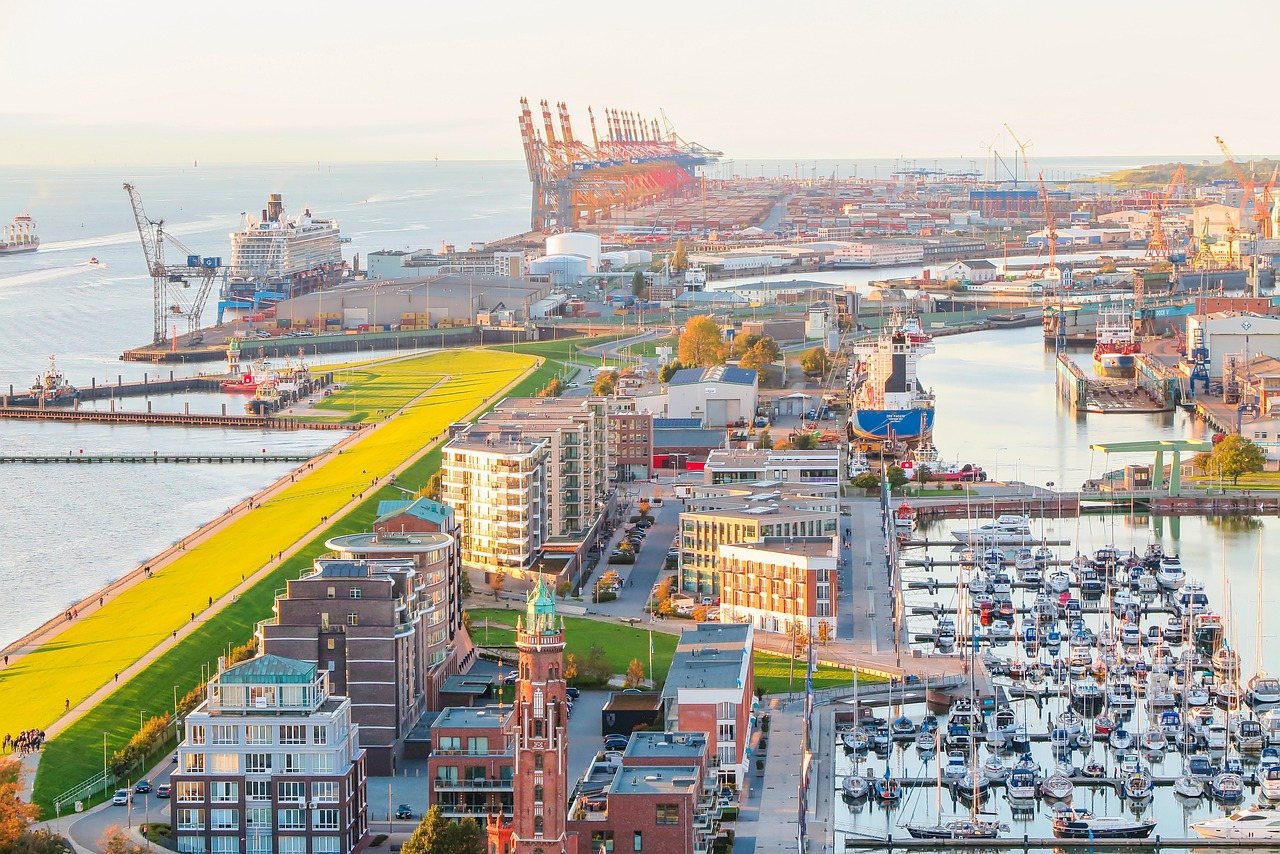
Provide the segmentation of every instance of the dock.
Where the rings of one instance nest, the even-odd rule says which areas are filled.
[[[234,416],[222,414],[205,414],[75,410],[5,406],[0,408],[0,419],[73,421],[99,423],[212,427],[290,431],[300,429],[345,430],[360,429],[363,425],[347,423],[303,422],[295,418],[271,416]]]
[[[314,457],[307,455],[265,453],[256,455],[214,454],[195,454],[191,453],[163,454],[156,452],[149,454],[74,454],[69,452],[65,455],[0,455],[0,464],[212,464],[235,463],[301,463],[310,461]]]
[[[1176,375],[1152,357],[1142,354],[1136,356],[1135,377],[1131,379],[1090,377],[1064,352],[1057,355],[1057,377],[1060,392],[1076,411],[1099,414],[1159,413],[1174,410],[1180,400],[1180,386]]]
[[[1198,837],[1164,837],[1156,835],[1143,839],[1065,839],[1054,837],[1011,837],[992,839],[944,839],[932,840],[905,838],[880,839],[868,837],[854,837],[846,835],[844,846],[845,850],[870,849],[888,850],[1009,850],[1036,851],[1062,848],[1069,849],[1138,850],[1227,848],[1254,850],[1273,850],[1280,846],[1261,844],[1257,839],[1209,839]]]

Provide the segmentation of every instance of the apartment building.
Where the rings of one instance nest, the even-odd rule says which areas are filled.
[[[841,454],[840,449],[820,450],[766,450],[720,449],[709,453],[704,470],[705,483],[712,484],[770,480],[796,484],[840,484]]]
[[[783,485],[765,486],[756,483],[742,494],[728,494],[724,491],[709,489],[710,494],[685,499],[686,509],[680,514],[680,564],[679,585],[681,590],[712,598],[721,596],[721,546],[759,542],[768,537],[834,537],[838,532],[839,505],[836,496],[806,495],[806,490],[788,491]]]
[[[483,707],[450,707],[440,712],[430,726],[432,750],[428,760],[429,805],[439,806],[445,817],[454,820],[471,817],[483,823],[489,815],[501,815],[509,819],[513,813],[514,750],[507,736],[512,716],[511,707],[487,706]]]
[[[754,627],[748,623],[702,623],[682,633],[663,690],[664,718],[668,732],[693,732],[706,734],[709,762],[722,783],[741,787],[745,779],[748,761],[747,750],[754,721],[754,673],[752,665]]]
[[[456,517],[462,564],[487,573],[528,570],[535,565],[548,538],[548,495],[549,441],[524,435],[523,430],[503,428],[497,424],[460,425],[442,449],[443,482],[441,500],[452,508]]]
[[[721,622],[749,622],[759,631],[787,634],[797,623],[810,638],[819,637],[824,622],[830,637],[835,637],[838,557],[836,537],[764,537],[760,542],[720,545]]]
[[[634,398],[609,397],[607,423],[611,471],[609,476],[618,483],[649,479],[653,470],[654,444],[654,418],[651,412],[638,410]]]
[[[312,663],[328,674],[333,690],[350,698],[353,718],[363,729],[370,770],[379,775],[393,774],[402,755],[405,738],[426,710],[437,707],[442,682],[459,671],[471,648],[462,632],[460,576],[455,539],[446,534],[425,532],[410,534],[361,534],[332,538],[326,545],[343,557],[317,560],[300,578],[288,581],[285,594],[276,598],[273,617],[259,623],[257,630],[263,652]]]
[[[232,667],[211,678],[206,700],[183,720],[184,737],[177,750],[178,766],[171,776],[173,821],[178,851],[193,854],[348,854],[362,845],[368,828],[365,756],[347,698],[330,694],[328,673],[313,664],[265,654]]]

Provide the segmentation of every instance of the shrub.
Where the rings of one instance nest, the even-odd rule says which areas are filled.
[[[170,716],[167,712],[159,716],[154,716],[145,722],[139,732],[132,737],[125,747],[114,753],[109,762],[110,770],[118,777],[124,776],[133,765],[146,757],[155,745],[164,741],[170,721]]]
[[[860,474],[855,477],[852,482],[852,487],[863,489],[877,489],[880,485],[880,478],[873,472],[868,471]]]

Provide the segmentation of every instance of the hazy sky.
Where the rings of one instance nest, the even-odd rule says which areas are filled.
[[[1031,155],[1217,155],[1213,134],[1221,134],[1242,155],[1268,153],[1276,123],[1269,91],[1276,67],[1268,41],[1280,22],[1280,3],[1162,0],[1078,0],[1068,3],[979,0],[642,2],[385,0],[287,2],[0,0],[0,163],[371,160],[522,158],[516,120],[519,97],[567,101],[578,135],[590,138],[585,107],[616,107],[655,117],[662,107],[682,136],[721,149],[732,158],[981,157],[985,145],[1012,151],[1003,123],[1033,142]]]

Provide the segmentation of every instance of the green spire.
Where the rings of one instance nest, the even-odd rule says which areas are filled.
[[[540,575],[534,586],[530,591],[527,597],[526,608],[525,631],[531,634],[553,634],[559,631],[554,596],[550,588]]]

